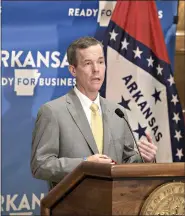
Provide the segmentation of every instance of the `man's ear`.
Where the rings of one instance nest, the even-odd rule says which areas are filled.
[[[75,66],[71,65],[70,66],[69,64],[68,69],[73,76],[76,77],[76,71]]]

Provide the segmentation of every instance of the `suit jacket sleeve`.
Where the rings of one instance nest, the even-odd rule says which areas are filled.
[[[59,144],[60,135],[59,131],[59,127],[57,119],[49,105],[43,105],[38,113],[34,131],[33,132],[32,147],[31,164],[31,168],[33,176],[40,179],[55,182],[59,182],[64,176],[70,172],[83,161],[83,158],[74,158],[58,157],[60,145]]]

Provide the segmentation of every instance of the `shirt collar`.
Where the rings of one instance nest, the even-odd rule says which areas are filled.
[[[100,109],[100,99],[99,92],[95,100],[93,101],[91,100],[85,95],[78,90],[76,86],[75,85],[74,90],[80,101],[83,107],[84,106],[90,108],[91,104],[94,103],[98,105],[99,109]]]

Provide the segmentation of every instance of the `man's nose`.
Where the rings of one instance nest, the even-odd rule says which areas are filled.
[[[98,72],[99,71],[99,67],[97,63],[94,63],[93,66],[93,72]]]

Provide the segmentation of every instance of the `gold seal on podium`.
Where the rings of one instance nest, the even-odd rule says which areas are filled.
[[[140,215],[178,215],[180,216],[185,215],[185,183],[179,182],[174,182],[170,183],[164,184],[155,189],[149,196],[144,203],[140,213]]]

